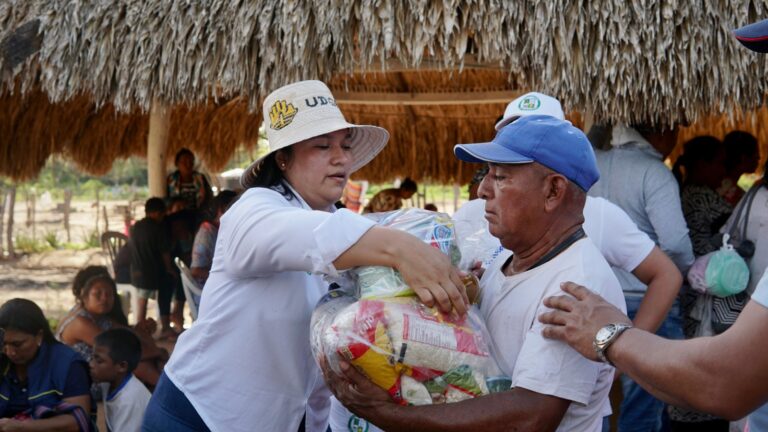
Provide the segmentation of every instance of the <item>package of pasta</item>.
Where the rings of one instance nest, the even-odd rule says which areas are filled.
[[[461,255],[458,246],[455,227],[452,219],[447,214],[414,208],[408,208],[391,212],[366,214],[365,216],[375,220],[380,225],[404,231],[420,239],[426,243],[440,250],[448,256],[454,265],[458,265],[461,259]],[[401,296],[411,296],[415,293],[406,285],[401,276],[396,270],[388,267],[372,266],[357,267],[353,272],[357,278],[360,298],[366,299],[385,298]]]
[[[377,385],[387,391],[399,403],[417,405],[458,401],[488,393],[486,378],[500,375],[490,352],[487,331],[475,308],[462,318],[424,305],[415,297],[400,297],[381,299],[362,299],[356,302],[352,296],[329,293],[314,311],[311,328],[313,351],[316,357],[323,355],[332,369],[339,373],[338,361],[343,360],[353,365]]]

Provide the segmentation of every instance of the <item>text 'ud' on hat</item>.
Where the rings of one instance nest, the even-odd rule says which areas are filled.
[[[523,164],[536,162],[562,175],[587,192],[600,177],[593,149],[586,136],[581,130],[573,126],[570,122],[546,115],[535,115],[522,117],[501,129],[492,142],[472,144],[459,144],[454,147],[455,156],[459,159],[468,162],[483,162],[501,164]]]
[[[536,92],[531,92],[525,94],[510,102],[506,108],[502,119],[494,126],[497,131],[512,122],[522,117],[532,115],[545,115],[554,117],[560,120],[565,120],[565,116],[563,111],[562,106],[558,100],[550,96]]]
[[[339,109],[329,88],[322,81],[308,80],[287,85],[270,93],[264,101],[262,110],[269,148],[269,152],[251,164],[242,175],[240,182],[243,187],[247,188],[253,185],[262,161],[271,154],[279,150],[308,139],[344,129],[350,129],[350,139],[352,163],[351,172],[356,171],[372,160],[385,146],[389,138],[389,133],[383,128],[370,125],[357,125],[348,123]]]

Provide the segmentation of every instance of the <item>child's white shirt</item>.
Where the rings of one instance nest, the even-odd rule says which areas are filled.
[[[140,432],[145,410],[151,397],[150,393],[141,381],[131,374],[118,389],[106,396],[105,401],[105,409],[108,429],[113,432]]]

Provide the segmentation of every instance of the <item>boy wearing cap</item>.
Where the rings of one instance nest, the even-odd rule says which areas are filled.
[[[536,317],[547,310],[541,304],[542,297],[560,292],[560,283],[580,279],[621,309],[624,305],[620,287],[608,264],[582,230],[584,201],[588,190],[599,176],[591,147],[583,133],[568,123],[549,116],[528,116],[503,129],[491,143],[458,145],[455,150],[457,157],[465,161],[490,163],[490,170],[480,185],[479,196],[485,200],[489,229],[507,250],[497,257],[483,275],[481,310],[493,342],[495,356],[503,372],[512,378],[513,388],[509,391],[453,404],[418,407],[402,407],[390,402],[384,393],[352,368],[347,368],[343,378],[326,369],[326,378],[338,399],[353,412],[384,429],[435,430],[526,430],[601,431],[604,416],[610,413],[608,394],[613,376],[613,367],[584,360],[570,347],[544,339]]]

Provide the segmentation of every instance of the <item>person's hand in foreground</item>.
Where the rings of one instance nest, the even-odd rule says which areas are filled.
[[[341,376],[331,369],[325,357],[321,357],[319,363],[327,385],[336,398],[346,407],[355,414],[363,418],[381,408],[395,404],[388,393],[384,390],[377,386],[350,364],[340,360]]]
[[[554,310],[540,315],[538,320],[549,325],[544,328],[542,333],[544,337],[564,341],[584,356],[592,360],[598,361],[593,342],[599,329],[606,325],[619,323],[631,325],[631,320],[620,310],[586,288],[571,282],[566,282],[561,285],[562,290],[569,295],[555,296],[544,298],[544,305]]]

